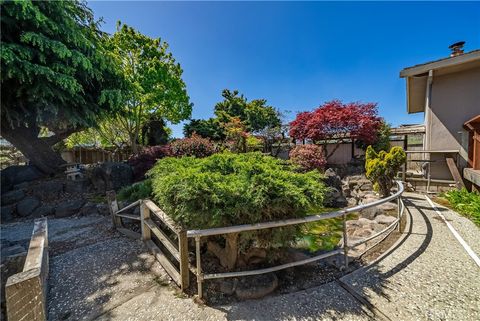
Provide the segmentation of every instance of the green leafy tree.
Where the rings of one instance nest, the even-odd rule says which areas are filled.
[[[117,31],[110,39],[109,47],[122,68],[127,84],[125,92],[126,99],[123,109],[118,118],[118,124],[129,136],[129,143],[134,153],[138,152],[138,141],[142,128],[151,116],[155,116],[171,122],[177,123],[191,116],[192,105],[186,91],[186,86],[181,77],[183,71],[172,55],[168,50],[168,44],[160,39],[154,39],[142,34],[131,27],[118,23]]]
[[[1,135],[21,151],[37,168],[46,173],[53,173],[64,161],[51,147],[72,133],[93,125],[100,119],[114,112],[121,101],[122,78],[110,52],[105,47],[108,37],[99,30],[99,25],[85,2],[75,1],[15,1],[11,2],[1,1],[1,8],[1,114]],[[41,127],[47,128],[52,135],[48,137],[39,137]]]
[[[205,120],[201,119],[192,119],[188,124],[187,122],[184,126],[183,132],[186,137],[189,137],[195,133],[200,136],[204,138],[208,138],[214,141],[221,141],[225,139],[226,135],[223,128],[220,123],[218,119],[214,118],[210,118]]]
[[[374,187],[380,192],[383,197],[390,196],[390,191],[394,183],[393,179],[406,160],[406,154],[400,146],[392,147],[389,152],[383,151],[383,150],[377,153],[372,146],[368,146],[366,153],[366,160],[365,164],[366,172],[366,177],[374,183]]]
[[[223,100],[215,105],[214,112],[221,123],[226,123],[230,122],[232,118],[239,118],[244,124],[247,131],[253,133],[269,127],[278,127],[281,125],[279,113],[274,107],[267,105],[267,101],[264,99],[258,99],[248,102],[244,95],[240,95],[237,90],[232,91],[225,89],[222,93]]]

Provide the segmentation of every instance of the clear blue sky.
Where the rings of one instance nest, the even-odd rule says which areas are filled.
[[[301,3],[281,2],[221,2],[187,2],[100,2],[90,1],[89,5],[97,16],[105,19],[104,31],[114,32],[116,21],[121,21],[152,37],[160,37],[169,43],[171,51],[184,70],[184,78],[193,105],[193,118],[207,118],[212,116],[214,104],[221,100],[221,91],[226,88],[237,89],[249,99],[262,98],[285,113],[286,121],[292,120],[297,112],[312,109],[329,100],[377,102],[381,116],[394,125],[423,122],[423,114],[408,115],[406,111],[405,80],[398,77],[402,68],[448,56],[450,43],[462,40],[466,41],[465,51],[480,49],[480,3],[438,2],[413,3],[409,2],[398,3],[376,2],[363,3],[341,2],[305,2]],[[182,137],[182,125],[172,126],[174,136]]]

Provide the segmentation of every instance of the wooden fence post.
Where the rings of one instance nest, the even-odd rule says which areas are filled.
[[[140,204],[140,208],[141,226],[142,241],[147,241],[151,240],[151,231],[147,224],[146,225],[145,220],[150,219],[150,210],[146,205],[144,201],[143,199]]]
[[[189,286],[189,264],[188,241],[186,231],[187,230],[183,230],[178,233],[179,248],[180,260],[180,267],[181,287],[182,291],[186,291]]]
[[[116,213],[119,209],[118,203],[116,198],[116,194],[114,190],[112,190],[106,192],[107,200],[111,216],[112,216],[112,222],[115,228],[119,228],[124,226],[123,225],[121,219],[115,215]]]

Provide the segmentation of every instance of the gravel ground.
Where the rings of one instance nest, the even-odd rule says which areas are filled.
[[[438,209],[446,219],[455,229],[478,256],[480,256],[480,228],[467,218],[463,216],[459,215],[455,212],[439,204],[434,202],[434,203]]]
[[[49,220],[50,267],[49,284],[49,320],[116,320],[212,320],[379,320],[383,319],[400,320],[480,320],[480,270],[421,195],[409,194],[408,209],[412,224],[404,232],[404,237],[390,252],[369,268],[358,270],[342,278],[343,288],[338,281],[298,292],[272,296],[262,299],[208,307],[196,304],[191,298],[184,297],[175,287],[169,285],[168,277],[155,259],[146,249],[141,241],[126,238],[111,229],[111,223],[109,217],[95,216]],[[444,214],[477,253],[480,245],[480,230],[453,212],[445,209]],[[2,238],[10,241],[24,241],[30,238],[32,223],[23,222],[1,226]]]
[[[404,231],[409,234],[394,250],[391,255],[386,256],[368,269],[359,270],[341,279],[346,283],[358,293],[367,298],[376,307],[393,320],[480,320],[480,270],[429,205],[423,196],[417,195],[409,195],[410,202],[406,203],[410,211],[413,223],[410,231]],[[451,212],[452,217],[459,215]],[[477,229],[477,241],[480,233]]]

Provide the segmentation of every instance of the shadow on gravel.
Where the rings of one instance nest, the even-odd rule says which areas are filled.
[[[157,284],[161,283],[162,274],[155,259],[149,254],[140,240],[133,240],[122,237],[113,237],[105,235],[105,239],[95,238],[96,242],[64,252],[52,257],[50,263],[48,303],[48,320],[93,320],[101,315],[108,315],[108,311]],[[97,226],[99,234],[104,230],[101,226]]]
[[[389,283],[389,278],[401,271],[418,258],[427,248],[432,240],[433,232],[432,226],[422,207],[418,206],[405,198],[407,213],[411,223],[413,219],[409,207],[416,207],[424,221],[414,223],[425,225],[425,233],[412,233],[412,224],[409,225],[408,230],[404,231],[406,235],[400,242],[390,249],[371,267],[346,276],[345,278],[353,280],[354,289],[345,283],[340,281],[327,284],[307,290],[280,296],[274,296],[262,299],[235,303],[227,309],[222,309],[227,315],[227,320],[310,320],[314,319],[329,320],[366,320],[373,319],[377,320],[388,319],[385,315],[370,304],[366,299],[368,292],[372,291],[381,296],[388,297],[385,290],[393,288]],[[387,272],[380,271],[378,265],[387,257],[393,255],[411,237],[421,238],[420,246],[416,249],[410,255]]]

